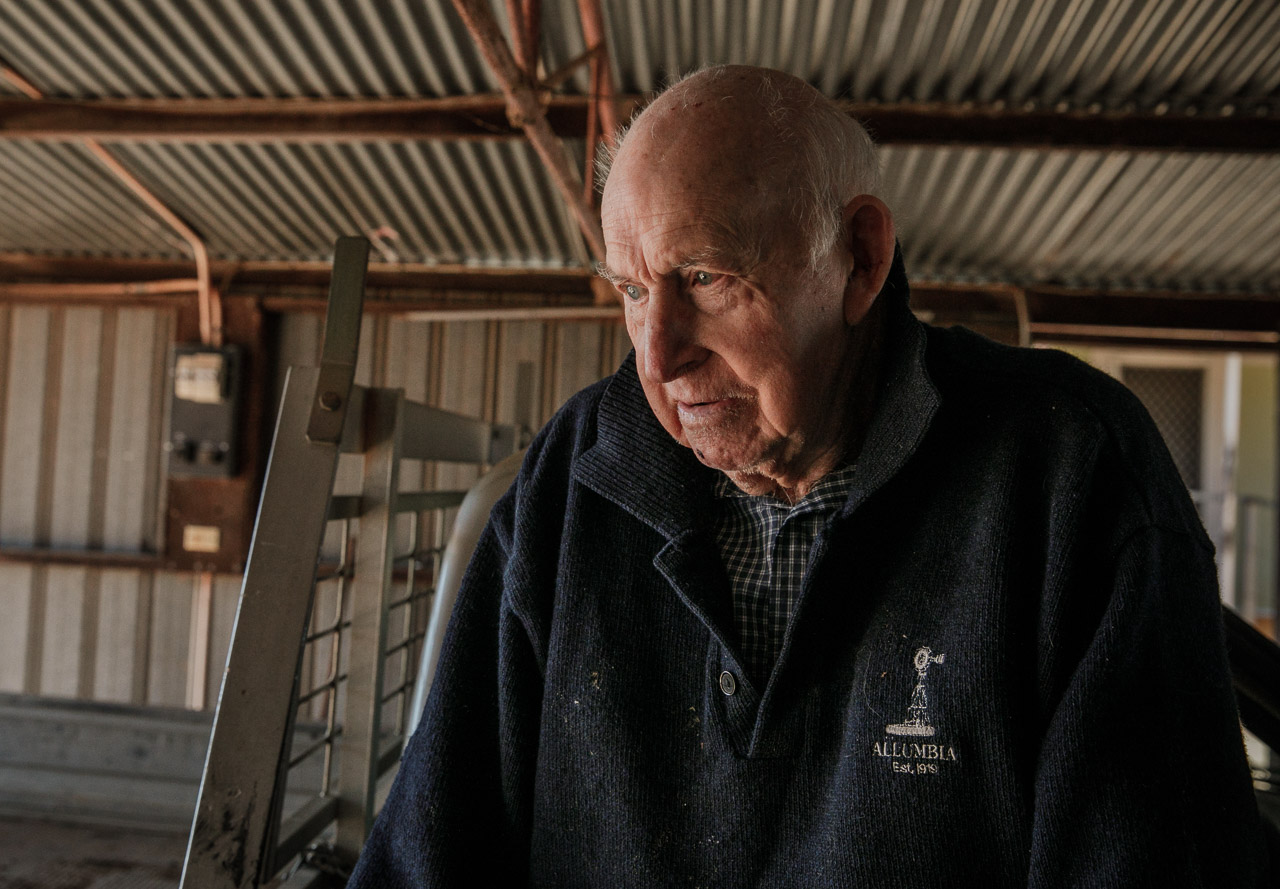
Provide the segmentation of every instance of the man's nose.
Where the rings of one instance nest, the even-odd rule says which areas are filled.
[[[645,338],[644,371],[648,378],[656,382],[669,382],[677,378],[699,362],[708,352],[698,343],[696,309],[674,288],[660,287],[651,291],[646,311],[644,334]]]

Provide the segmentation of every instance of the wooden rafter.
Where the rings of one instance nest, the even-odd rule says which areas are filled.
[[[527,81],[501,31],[487,0],[453,0],[453,4],[502,88],[510,121],[521,128],[577,222],[591,254],[600,261],[604,256],[604,241],[599,218],[593,206],[581,198],[582,183],[571,163],[569,155],[548,122],[536,91]]]
[[[89,137],[110,142],[334,142],[439,139],[519,139],[523,130],[508,117],[508,101],[492,94],[431,99],[250,99],[40,100],[0,99],[0,139],[55,141]],[[1280,118],[1238,114],[1230,116],[1133,113],[1031,111],[927,104],[875,104],[844,102],[845,111],[866,123],[880,144],[955,145],[1019,148],[1053,148],[1268,153],[1280,151]],[[550,134],[559,138],[584,138],[593,97],[541,94],[527,88],[520,101],[543,115]],[[641,96],[616,95],[602,107],[615,112],[615,123],[601,120],[603,132],[610,132],[642,103]]]

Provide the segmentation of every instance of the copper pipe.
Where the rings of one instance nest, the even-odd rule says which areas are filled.
[[[590,251],[596,259],[603,259],[605,251],[600,221],[593,208],[581,201],[582,183],[563,145],[559,142],[546,119],[544,110],[533,90],[522,83],[522,75],[507,45],[490,8],[484,0],[453,0],[455,7],[499,82],[507,101],[508,115],[513,124],[521,127],[553,179],[562,197],[574,215]]]
[[[197,279],[164,279],[149,281],[110,283],[0,283],[0,296],[18,299],[31,298],[79,298],[178,295],[198,293],[199,283]]]
[[[593,64],[599,64],[601,73],[598,84],[593,83],[593,91],[598,104],[603,135],[606,145],[613,147],[619,126],[616,93],[608,52],[600,0],[579,0],[578,4],[583,31],[585,45],[597,53]]]
[[[598,51],[594,48],[586,50],[568,61],[555,71],[541,79],[540,85],[543,90],[556,90],[572,77],[582,65],[590,63],[596,56]],[[588,113],[594,100],[591,95],[581,98],[581,103]],[[555,98],[563,101],[569,97],[559,96]]]
[[[586,136],[586,145],[583,175],[584,187],[582,200],[594,206],[595,202],[595,156],[597,152],[599,140],[599,124],[598,103],[593,100],[588,105]],[[601,76],[599,56],[592,54],[589,73],[591,94],[597,95]]]
[[[40,90],[7,65],[0,64],[0,75],[12,85],[31,99],[40,99],[44,98]]]
[[[527,71],[526,42],[524,38],[525,27],[521,0],[505,0],[505,7],[511,40],[511,47],[516,66],[523,72]],[[534,80],[527,80],[527,83],[532,84]]]
[[[221,305],[213,305],[221,300],[211,286],[208,254],[203,240],[140,181],[121,164],[95,139],[85,138],[82,143],[93,154],[150,208],[186,240],[192,252],[196,267],[197,293],[202,344],[218,347],[222,345]],[[0,74],[30,98],[38,100],[45,98],[40,90],[7,65],[0,64]]]
[[[536,83],[539,55],[541,16],[541,0],[523,0],[523,17],[524,29],[522,34],[525,44],[524,48],[525,70],[529,83]]]
[[[187,703],[191,710],[205,710],[207,703],[207,688],[209,676],[214,579],[213,573],[205,571],[194,577],[189,635],[189,649]]]
[[[1026,292],[1023,288],[1015,288],[1013,292],[1014,306],[1017,319],[1019,336],[1019,345],[1029,347],[1032,343],[1031,328],[1032,324]]]
[[[202,239],[121,164],[96,140],[86,139],[83,144],[150,208],[186,240],[193,254],[196,268],[200,334],[202,344],[218,347],[222,346],[222,332],[220,322],[215,327],[214,316],[221,317],[221,305],[215,309],[213,303],[220,299],[211,285],[208,253]]]

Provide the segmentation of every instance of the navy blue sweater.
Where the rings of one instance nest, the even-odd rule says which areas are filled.
[[[364,889],[409,886],[572,886],[1073,887],[1239,887],[1256,885],[1262,865],[1257,821],[1224,654],[1212,550],[1153,423],[1126,389],[1064,354],[1000,347],[963,330],[918,325],[901,297],[891,295],[887,358],[878,404],[847,502],[822,531],[777,664],[764,688],[753,685],[730,635],[729,587],[708,523],[712,475],[660,428],[647,406],[630,358],[614,376],[576,395],[538,436],[512,489],[495,508],[464,582],[425,714],[350,885]]]

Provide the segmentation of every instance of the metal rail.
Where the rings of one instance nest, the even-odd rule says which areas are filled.
[[[362,239],[342,238],[337,243],[321,367],[290,369],[283,395],[184,868],[182,886],[191,889],[248,889],[268,885],[300,885],[320,873],[339,875],[353,864],[372,824],[380,783],[394,770],[406,730],[413,725],[412,706],[438,566],[452,513],[464,492],[399,492],[401,459],[495,462],[522,444],[523,430],[464,417],[406,401],[401,390],[371,389],[353,384],[368,246]],[[363,480],[359,496],[332,496],[333,482],[340,453],[363,455]]]

